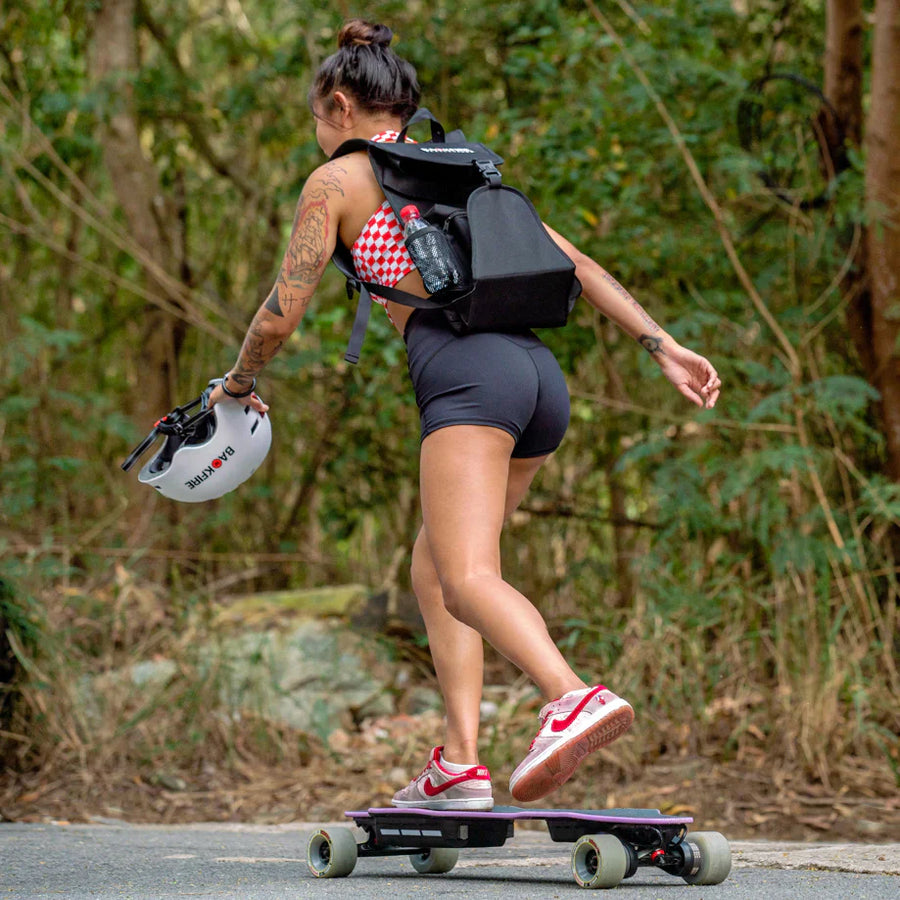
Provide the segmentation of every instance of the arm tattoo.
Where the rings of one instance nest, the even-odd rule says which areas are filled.
[[[283,341],[278,339],[266,338],[261,325],[260,319],[261,313],[257,313],[247,332],[236,363],[230,372],[231,378],[239,384],[249,386],[254,378],[278,352],[283,345]]]
[[[238,359],[229,375],[239,384],[249,386],[253,379],[282,348],[283,340],[264,327],[272,318],[301,317],[306,311],[328,260],[327,248],[331,237],[332,219],[331,198],[345,195],[341,178],[347,171],[338,163],[329,163],[319,169],[317,173],[306,185],[298,203],[286,252],[274,287],[251,323],[243,342]]]
[[[293,312],[295,303],[299,303],[300,316],[305,313],[327,261],[326,244],[331,224],[329,198],[335,195],[345,196],[341,178],[346,170],[336,163],[329,163],[321,169],[317,181],[305,188],[298,204],[286,253],[277,279],[264,307],[275,316],[282,317]]]
[[[622,297],[636,310],[641,319],[651,330],[656,331],[660,330],[659,326],[621,284],[610,274],[604,270],[602,276],[613,288]],[[640,339],[643,344],[643,337]]]
[[[322,166],[319,170],[319,179],[320,183],[317,189],[324,195],[326,195],[331,192],[344,196],[344,190],[341,178],[347,174],[346,168],[338,161],[332,161]]]
[[[641,334],[638,340],[640,344],[652,355],[656,354],[665,355],[665,351],[663,348],[663,343],[662,339],[644,334]]]

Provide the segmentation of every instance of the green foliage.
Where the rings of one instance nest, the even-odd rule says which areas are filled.
[[[569,376],[574,413],[568,439],[536,485],[535,503],[546,513],[515,519],[506,546],[506,575],[542,602],[567,646],[588,668],[611,667],[645,705],[685,702],[698,713],[724,693],[742,694],[741,677],[778,701],[729,726],[733,749],[788,719],[780,703],[807,703],[800,718],[821,715],[821,748],[869,747],[895,708],[897,684],[877,677],[892,652],[886,611],[896,599],[893,553],[900,497],[881,474],[883,451],[872,390],[848,345],[844,298],[836,280],[863,215],[861,157],[830,186],[829,206],[799,213],[773,198],[757,177],[765,159],[790,163],[789,144],[763,145],[756,156],[739,148],[736,115],[749,83],[777,66],[819,83],[824,34],[820,4],[715,0],[601,5],[679,127],[757,290],[801,360],[797,376],[738,279],[675,141],[628,63],[583,3],[507,0],[491,4],[382,0],[366,6],[366,16],[392,24],[399,51],[418,65],[426,104],[447,123],[491,144],[505,157],[504,179],[527,190],[546,219],[617,276],[678,339],[711,357],[725,381],[722,401],[713,413],[689,409],[640,350],[582,306],[570,328],[545,335]],[[151,425],[131,415],[142,380],[134,355],[146,311],[141,274],[106,176],[97,128],[120,98],[91,79],[88,64],[94,5],[56,1],[16,7],[0,26],[2,214],[0,218],[0,318],[7,350],[0,358],[0,575],[27,565],[39,588],[104,571],[105,559],[133,550],[129,565],[182,594],[219,579],[245,579],[263,587],[346,580],[381,585],[417,530],[417,419],[398,335],[375,313],[359,369],[341,361],[352,318],[339,278],[329,273],[313,311],[259,385],[271,408],[276,443],[262,471],[236,493],[201,508],[169,508],[117,465]],[[139,16],[140,69],[133,80],[143,146],[183,236],[190,319],[226,328],[231,344],[192,324],[172,374],[179,398],[190,397],[231,363],[244,324],[271,286],[304,178],[321,160],[305,98],[311,74],[333,47],[346,6],[257,0],[221,5],[145,0]],[[869,704],[868,724],[842,725],[808,686],[816,679],[855,708]],[[35,623],[24,601],[13,598],[9,619]],[[74,572],[39,569],[62,555],[76,563]],[[87,655],[96,635],[67,635]],[[283,560],[247,565],[259,553],[284,554]],[[803,119],[781,117],[805,142]]]
[[[23,596],[16,586],[16,582],[9,579],[9,565],[4,577],[0,579],[0,621],[5,629],[10,629],[18,636],[20,645],[30,650],[35,650],[44,631],[44,624],[40,618],[37,604],[33,597]],[[4,633],[1,640],[5,644],[7,639]]]

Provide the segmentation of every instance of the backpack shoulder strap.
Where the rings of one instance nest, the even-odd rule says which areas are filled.
[[[354,152],[367,151],[374,142],[367,140],[357,138],[345,141],[336,149],[328,159],[334,160]]]

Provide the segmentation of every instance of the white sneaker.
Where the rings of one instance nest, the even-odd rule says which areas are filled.
[[[601,685],[573,691],[544,706],[539,714],[541,724],[527,754],[510,778],[510,791],[517,801],[527,802],[539,799],[561,786],[570,778],[587,755],[609,744],[628,730],[634,719],[634,712],[630,704]]]
[[[404,788],[395,795],[392,801],[392,806],[440,810],[465,810],[484,811],[491,810],[494,804],[489,770],[484,765],[473,766],[462,772],[451,772],[441,764],[442,746],[433,749],[428,763],[421,773]]]

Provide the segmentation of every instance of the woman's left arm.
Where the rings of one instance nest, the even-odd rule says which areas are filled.
[[[721,382],[714,368],[708,360],[678,343],[653,319],[622,285],[597,262],[577,249],[572,243],[545,224],[549,235],[576,265],[576,275],[582,285],[582,293],[586,300],[642,345],[658,364],[669,381],[689,400],[699,406],[710,408],[714,406],[720,393]]]
[[[253,386],[256,378],[295,330],[306,312],[336,245],[339,224],[345,196],[343,181],[346,172],[339,160],[322,165],[307,180],[298,203],[288,245],[275,283],[269,295],[257,311],[248,329],[236,362],[229,371],[224,383],[232,394],[243,394]],[[262,412],[269,408],[252,392],[240,401]],[[209,404],[213,405],[227,395],[218,384],[210,396]]]

